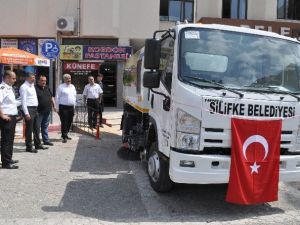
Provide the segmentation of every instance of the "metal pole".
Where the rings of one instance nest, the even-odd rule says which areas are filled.
[[[54,60],[50,59],[49,75],[49,87],[52,93],[53,93],[53,61]],[[53,124],[53,114],[51,109],[50,118],[50,123]]]

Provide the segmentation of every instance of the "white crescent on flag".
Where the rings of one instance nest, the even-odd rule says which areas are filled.
[[[265,154],[263,160],[267,157],[269,149],[267,140],[262,136],[260,135],[253,135],[249,137],[248,137],[244,143],[243,146],[243,154],[246,160],[248,160],[246,154],[247,149],[249,145],[256,142],[262,144],[264,148],[265,152]]]

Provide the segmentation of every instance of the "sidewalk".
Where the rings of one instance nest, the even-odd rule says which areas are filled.
[[[53,111],[53,116],[52,123],[50,123],[49,128],[48,127],[50,133],[51,132],[55,132],[53,131],[57,132],[60,131],[60,119],[58,114],[54,112]],[[19,138],[23,138],[23,121],[19,121],[16,126],[15,138],[17,139]]]
[[[107,123],[112,125],[112,127],[111,131],[114,131],[115,129],[119,130],[120,122],[122,115],[123,112],[122,109],[117,108],[113,107],[106,107],[104,112],[103,113],[103,118],[107,120]],[[60,119],[58,113],[53,112],[53,116],[52,123],[50,123],[49,128],[49,132],[56,132],[60,133]],[[23,138],[23,121],[19,121],[21,122],[18,122],[16,128],[16,132],[15,134],[17,139]]]

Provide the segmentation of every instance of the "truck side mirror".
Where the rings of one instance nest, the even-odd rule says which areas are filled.
[[[144,65],[145,69],[149,69],[154,70],[159,69],[160,61],[161,42],[159,40],[153,39],[146,39],[145,43],[144,60]]]
[[[159,72],[150,72],[146,71],[148,72],[144,72],[143,81],[143,86],[147,88],[158,88],[160,84],[160,76]]]

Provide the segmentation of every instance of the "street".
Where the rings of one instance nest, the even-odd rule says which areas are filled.
[[[42,150],[35,154],[25,153],[22,139],[16,139],[14,158],[20,160],[18,170],[0,170],[0,224],[111,224],[115,223],[146,224],[244,224],[300,224],[300,183],[280,183],[279,201],[255,206],[242,206],[225,203],[227,185],[177,185],[172,192],[164,194],[156,194],[149,185],[145,164],[137,160],[124,160],[124,154],[117,154],[121,143],[119,127],[119,120],[115,119],[115,123],[112,128],[106,127],[101,132],[101,140],[80,134],[72,133],[72,140],[65,144],[60,141],[60,134],[54,133],[50,134],[55,145],[47,150]]]

